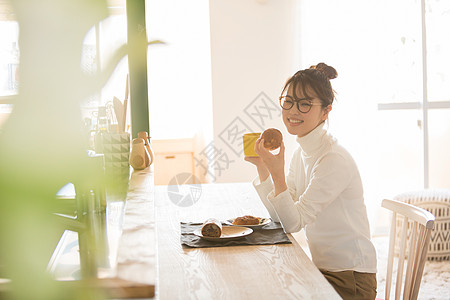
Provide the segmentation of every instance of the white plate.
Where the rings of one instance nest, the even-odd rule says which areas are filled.
[[[227,241],[240,238],[248,235],[252,233],[253,231],[251,228],[235,226],[222,226],[222,235],[219,237],[211,237],[203,236],[201,232],[201,228],[196,229],[193,233],[198,236],[204,239],[212,241]]]
[[[272,222],[271,218],[261,218],[260,223],[255,225],[233,225],[233,221],[236,219],[230,219],[223,222],[231,226],[241,226],[250,228],[254,229],[258,229]]]

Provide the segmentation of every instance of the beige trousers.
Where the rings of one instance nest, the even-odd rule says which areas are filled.
[[[353,271],[331,272],[324,270],[320,270],[321,272],[338,293],[344,300],[350,299],[367,300],[372,300],[376,298],[377,281],[376,280],[376,273],[364,273]]]

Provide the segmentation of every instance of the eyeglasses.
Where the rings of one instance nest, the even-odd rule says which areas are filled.
[[[319,105],[323,105],[320,103],[313,103],[311,99],[312,98],[305,98],[295,99],[291,96],[288,95],[279,97],[280,105],[282,109],[286,110],[290,110],[294,105],[295,102],[298,110],[302,113],[307,113],[311,110],[312,106]]]

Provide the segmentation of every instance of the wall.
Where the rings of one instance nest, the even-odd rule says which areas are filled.
[[[282,130],[287,148],[286,161],[290,161],[295,141],[294,137],[288,136],[281,119],[281,110],[278,104],[278,98],[285,81],[298,68],[294,56],[299,57],[293,50],[297,48],[292,38],[296,35],[294,14],[297,8],[295,0],[269,1],[243,0],[215,0],[210,2],[213,115],[214,148],[209,149],[209,154],[214,153],[213,169],[215,182],[242,182],[251,181],[256,175],[256,168],[243,160],[242,145],[242,134],[246,132],[261,131],[269,127],[275,127]]]
[[[147,0],[147,18],[146,22],[149,40],[163,40],[165,45],[153,45],[148,48],[150,131],[153,139],[176,139],[191,138],[196,134],[211,140],[212,132],[211,94],[210,59],[209,5],[207,0],[167,0],[163,1]]]

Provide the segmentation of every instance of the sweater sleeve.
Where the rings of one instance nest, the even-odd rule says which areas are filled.
[[[258,194],[269,213],[272,219],[276,222],[280,222],[280,219],[270,200],[269,199],[269,195],[273,195],[274,191],[273,183],[271,180],[271,175],[265,181],[261,183],[259,177],[258,177],[252,182]],[[297,168],[299,163],[298,161],[300,158],[300,150],[297,150],[293,155],[289,166],[288,173],[286,180],[287,185],[288,189],[283,193],[293,202],[296,192],[295,184]]]
[[[318,161],[312,171],[310,181],[304,193],[294,200],[288,190],[274,197],[274,192],[268,193],[268,199],[277,213],[281,221],[286,232],[294,232],[298,231],[310,223],[314,222],[318,214],[342,193],[346,188],[350,182],[353,174],[351,174],[349,164],[345,157],[337,153],[329,153]]]
[[[261,183],[259,177],[255,178],[253,182],[253,185],[259,196],[262,202],[266,208],[273,221],[278,222],[280,222],[279,218],[275,210],[270,202],[267,198],[267,196],[272,190],[273,192],[273,184],[269,176],[265,181]]]
[[[303,170],[299,170],[300,164],[299,165],[300,153],[298,149],[294,154],[292,158],[289,166],[288,173],[286,178],[286,182],[289,194],[290,194],[291,198],[291,199],[295,199],[296,191],[296,186],[295,182],[297,177],[296,173],[304,171]]]

